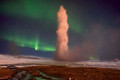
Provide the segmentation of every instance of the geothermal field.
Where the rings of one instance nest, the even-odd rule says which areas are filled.
[[[120,26],[120,16],[113,16],[117,11],[113,14],[114,11],[117,6],[111,9],[112,2],[107,5],[99,1],[94,3],[89,4],[83,1],[88,7],[84,6],[83,4],[79,5],[79,0],[74,1],[70,0],[56,1],[54,2],[38,0],[34,1],[30,0],[20,1],[12,1],[2,0],[0,4],[0,8],[2,8],[3,13],[0,13],[0,17],[2,17],[2,23],[0,23],[2,25],[0,37],[0,80],[120,80],[120,42],[119,44],[120,38],[120,32],[118,26]],[[59,11],[53,4],[57,6],[59,5]],[[79,14],[85,15],[87,16],[79,16]],[[82,10],[85,13],[78,12]],[[98,12],[100,11],[105,13],[103,14]],[[72,17],[69,15],[66,13],[72,14]],[[60,4],[63,2],[64,6]],[[95,4],[95,8],[94,6],[90,4],[94,4]],[[71,3],[72,4],[68,4],[68,1]],[[110,27],[107,26],[108,22]],[[91,10],[87,9],[90,7]],[[113,25],[116,26],[118,27],[113,27]],[[94,10],[96,12],[93,14]],[[69,16],[71,18],[68,20]],[[68,8],[68,13],[67,11]]]
[[[76,62],[67,62],[57,61],[50,59],[38,57],[32,56],[16,56],[4,55],[0,55],[0,80],[120,80],[120,61],[115,62],[113,61],[95,61],[95,60]]]

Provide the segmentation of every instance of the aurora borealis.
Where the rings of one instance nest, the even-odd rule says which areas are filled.
[[[119,45],[120,36],[119,34],[120,30],[120,5],[119,1],[111,0],[85,0],[87,1],[81,0],[1,0],[0,3],[0,42],[4,40],[8,42],[6,44],[1,42],[0,43],[1,47],[0,49],[4,49],[2,47],[5,47],[7,44],[12,42],[16,44],[16,46],[17,46],[21,48],[31,48],[35,50],[36,51],[50,52],[54,52],[56,49],[56,40],[57,20],[57,13],[59,9],[60,5],[63,5],[67,11],[68,16],[69,32],[68,30],[69,40],[69,47],[72,53],[70,54],[75,53],[72,55],[78,56],[82,56],[86,55],[91,57],[100,58],[106,58],[110,57],[110,59],[113,58],[120,58],[120,53]]]
[[[18,20],[19,21],[13,21],[15,24],[8,23],[11,28],[9,29],[8,29],[10,31],[7,31],[7,30],[6,28],[2,35],[3,36],[2,38],[9,41],[14,41],[18,46],[25,47],[23,46],[34,48],[35,50],[50,51],[55,51],[55,44],[53,45],[49,44],[49,42],[47,42],[41,39],[42,37],[41,38],[41,33],[39,33],[41,30],[39,32],[38,28],[39,29],[42,27],[41,26],[46,28],[42,28],[43,29],[47,32],[45,29],[47,29],[47,28],[53,30],[51,29],[56,28],[57,25],[56,20],[56,13],[60,4],[57,4],[54,6],[55,3],[59,3],[56,1],[53,3],[49,1],[37,0],[36,1],[30,0],[26,0],[10,1],[6,1],[8,0],[1,2],[1,7],[0,5],[1,9],[3,15],[4,14],[8,17],[14,17],[18,18],[17,20]],[[36,23],[31,24],[34,26],[30,26],[32,30],[33,27],[35,31],[35,34],[34,31],[30,30],[29,26],[31,21],[27,21],[28,19],[32,20],[37,21],[37,22],[38,25],[34,24]],[[78,28],[76,29],[72,28],[70,29],[77,32],[81,31],[80,30],[79,26],[77,26]],[[20,19],[24,20],[22,19],[25,18],[27,22],[21,22],[21,20],[19,20],[18,19]],[[19,29],[19,27],[22,27],[20,26],[24,26],[23,30]],[[25,37],[27,36],[31,36],[29,40],[27,40],[29,39]],[[73,20],[73,24],[70,25],[74,25],[75,20],[74,22]],[[21,25],[22,23],[24,25]],[[50,26],[47,25],[51,24],[50,25]],[[28,35],[26,34],[27,32],[28,34]],[[17,22],[19,23],[15,23]],[[19,25],[17,24],[21,24]],[[51,25],[52,23],[52,27]],[[36,33],[37,31],[38,33]],[[6,34],[7,33],[9,34]]]

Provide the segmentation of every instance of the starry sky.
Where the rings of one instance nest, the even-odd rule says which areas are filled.
[[[43,55],[49,57],[54,54],[54,53],[56,49],[56,41],[57,19],[57,13],[61,4],[62,4],[67,11],[68,17],[69,30],[68,32],[69,40],[69,48],[72,54],[76,55],[74,56],[79,56],[79,58],[85,57],[101,59],[107,59],[120,58],[120,5],[120,1],[118,0],[0,0],[0,52],[3,53],[13,54],[12,53],[18,54],[16,53],[23,54],[32,54],[36,55],[40,54],[41,57]]]

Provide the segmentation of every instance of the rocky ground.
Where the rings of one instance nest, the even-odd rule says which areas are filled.
[[[49,66],[36,66],[26,67],[22,67],[20,68],[11,66],[7,68],[0,68],[0,79],[3,80],[120,80],[120,69],[110,68],[106,68],[90,67],[74,67],[62,66],[58,66],[53,65]]]

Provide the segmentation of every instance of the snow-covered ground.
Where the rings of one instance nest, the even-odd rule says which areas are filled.
[[[23,64],[36,63],[46,62],[50,62],[54,60],[46,58],[45,58],[34,56],[15,56],[5,55],[1,55],[0,53],[0,65],[14,64]]]
[[[88,66],[89,68],[89,66],[96,67],[105,67],[116,68],[120,68],[120,61],[116,62],[103,61],[102,62],[98,61],[100,62],[89,61],[85,61],[87,62],[76,62],[76,66],[75,67],[82,65],[84,66]]]
[[[15,65],[19,67],[22,66],[22,67],[27,66],[29,66],[42,65],[40,66],[45,65],[60,65],[74,67],[86,66],[87,67],[104,67],[115,68],[119,68],[120,70],[120,61],[116,62],[111,62],[113,61],[109,62],[111,61],[89,61],[75,62],[64,62],[56,61],[51,59],[45,58],[34,56],[17,56],[3,55],[0,54],[0,67],[8,65]]]

